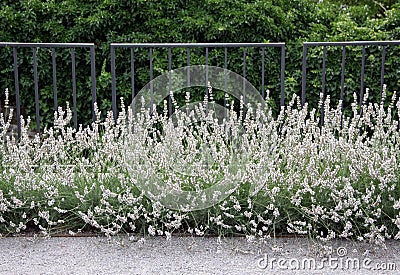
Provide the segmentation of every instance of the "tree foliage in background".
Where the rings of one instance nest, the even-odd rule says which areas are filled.
[[[300,93],[302,41],[396,40],[400,38],[400,5],[393,0],[362,1],[264,0],[253,1],[211,0],[134,0],[90,0],[86,1],[68,0],[26,0],[16,1],[4,0],[0,10],[0,41],[27,42],[88,42],[96,44],[97,94],[101,110],[110,109],[111,104],[110,63],[109,44],[113,42],[157,43],[178,42],[285,42],[287,46],[286,67],[286,89],[287,99],[293,93]],[[39,63],[41,114],[45,122],[52,119],[53,93],[50,51],[41,49],[38,53]],[[91,118],[90,106],[90,73],[87,54],[77,51],[78,106],[80,122]],[[19,51],[19,59],[22,103],[27,113],[34,114],[34,98],[32,52],[28,49]],[[60,49],[57,53],[57,73],[59,105],[72,98],[70,51]],[[321,87],[320,74],[322,49],[315,49],[310,54],[315,57],[307,61],[309,67],[307,95],[311,102],[318,100]],[[130,100],[129,55],[121,50],[117,52],[118,96]],[[276,103],[279,98],[279,63],[280,53],[271,51],[266,57],[267,73],[267,85]],[[359,91],[360,49],[350,49],[347,64],[346,90],[350,93]],[[14,93],[12,50],[8,48],[0,48],[0,89],[9,88]],[[149,81],[148,52],[138,50],[135,54],[136,86],[137,91]],[[368,48],[368,67],[366,83],[373,88],[380,85],[374,76],[380,72],[379,61],[380,48]],[[398,89],[398,48],[387,53],[387,81],[389,90]],[[261,85],[258,73],[260,65],[259,52],[249,51],[247,78],[257,87]],[[327,80],[337,80],[340,76],[340,70],[334,62],[340,59],[340,52],[328,48],[329,60],[333,64],[327,73]],[[155,77],[168,69],[166,51],[154,51],[155,58],[154,69]],[[229,55],[228,69],[242,73],[242,51],[231,51]],[[173,50],[173,68],[186,66],[186,51]],[[223,52],[214,49],[210,54],[211,65],[221,66],[223,62]],[[204,52],[194,50],[191,54],[191,64],[204,62]],[[327,91],[337,97],[339,81],[334,81]],[[277,110],[276,104],[272,107]]]
[[[365,10],[365,14],[369,16],[376,17],[384,16],[386,12],[392,8],[392,6],[398,2],[397,0],[349,0],[345,1],[341,0],[327,0],[329,1],[340,5],[344,8],[352,8],[352,9],[356,8],[360,8]]]

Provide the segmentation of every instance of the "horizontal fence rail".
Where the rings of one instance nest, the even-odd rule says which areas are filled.
[[[94,105],[96,101],[96,84],[95,61],[95,49],[94,44],[88,43],[20,43],[0,42],[0,48],[12,48],[13,62],[14,87],[15,91],[15,103],[17,127],[18,137],[20,137],[21,131],[21,122],[20,118],[21,114],[20,78],[18,50],[22,48],[32,48],[33,81],[34,85],[36,132],[39,133],[41,128],[40,121],[39,98],[40,98],[38,68],[38,49],[49,49],[51,52],[52,78],[54,110],[55,112],[58,107],[57,71],[57,49],[70,49],[72,91],[73,103],[73,119],[74,127],[77,128],[77,92],[76,69],[76,59],[75,52],[76,48],[89,49],[90,59],[90,68],[92,107],[92,116],[95,120]],[[66,68],[61,69],[66,70]]]
[[[284,95],[285,77],[285,43],[149,43],[145,44],[141,43],[110,43],[111,67],[112,95],[112,108],[115,119],[117,116],[117,103],[116,58],[116,48],[130,49],[131,90],[131,97],[134,98],[136,94],[135,87],[135,49],[147,49],[149,62],[148,66],[149,70],[149,81],[151,86],[151,82],[154,78],[154,53],[155,49],[167,49],[166,57],[168,60],[168,71],[171,71],[172,67],[172,50],[170,49],[177,48],[186,49],[186,62],[185,66],[196,65],[191,63],[191,50],[196,49],[203,49],[204,51],[205,63],[200,65],[210,65],[210,49],[220,48],[224,49],[223,55],[221,59],[223,58],[223,69],[230,69],[228,66],[229,59],[228,50],[230,48],[243,49],[242,56],[242,72],[240,72],[244,78],[246,78],[247,66],[247,48],[257,48],[261,49],[261,54],[259,57],[261,60],[261,70],[260,74],[261,82],[261,94],[264,99],[265,97],[265,48],[280,48],[280,70],[279,74],[280,82],[280,104],[284,106],[285,93]],[[171,108],[170,99],[169,100],[169,115],[172,111]],[[206,80],[204,86],[207,87],[208,83],[206,74]],[[206,88],[206,94],[208,97],[208,91]],[[227,105],[225,101],[223,105]]]
[[[301,100],[302,106],[306,103],[307,80],[307,59],[310,48],[322,48],[322,55],[321,84],[322,104],[325,101],[327,93],[327,62],[329,57],[328,50],[332,48],[341,50],[340,57],[341,58],[335,59],[340,61],[340,100],[343,102],[345,98],[346,62],[348,58],[348,51],[357,47],[362,47],[359,49],[355,49],[361,52],[360,69],[359,73],[360,77],[359,81],[360,85],[359,98],[359,105],[361,106],[364,99],[366,84],[366,72],[368,55],[366,51],[368,47],[374,47],[374,49],[378,50],[380,54],[375,54],[376,58],[373,60],[380,59],[380,72],[379,101],[382,102],[382,98],[385,81],[385,67],[387,51],[388,47],[400,46],[400,41],[355,41],[351,42],[303,42],[302,65],[302,85]],[[324,124],[324,104],[321,105],[321,124]],[[398,51],[397,56],[400,54]],[[374,56],[372,54],[368,56]],[[395,89],[397,87],[391,87]],[[343,104],[342,106],[342,112],[343,110]]]

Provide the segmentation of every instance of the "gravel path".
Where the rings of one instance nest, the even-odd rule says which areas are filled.
[[[25,237],[0,238],[0,274],[350,274],[400,274],[400,241],[386,241],[386,249],[375,245],[344,241],[335,241],[328,244],[324,247],[315,241],[306,239],[284,238],[272,239],[262,243],[250,243],[242,238],[228,238],[224,239],[210,238],[173,237],[169,240],[159,237],[130,241],[125,237],[116,237],[109,239],[102,237],[54,237],[49,239]],[[333,251],[329,257],[326,253]]]

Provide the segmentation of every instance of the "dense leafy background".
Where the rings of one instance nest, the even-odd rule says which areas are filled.
[[[393,0],[365,1],[357,0],[351,1],[273,0],[246,1],[242,0],[134,0],[90,0],[86,1],[70,0],[25,0],[17,1],[3,0],[0,10],[0,41],[27,42],[90,42],[96,45],[97,92],[100,109],[110,109],[111,99],[109,42],[286,42],[287,47],[286,62],[286,94],[288,99],[292,93],[300,94],[302,41],[397,40],[400,36],[400,4]],[[45,122],[52,119],[53,97],[51,73],[51,52],[42,49],[38,52],[39,66],[41,113]],[[90,70],[87,53],[77,51],[78,105],[79,121],[90,120]],[[18,52],[19,58],[22,104],[26,113],[34,114],[34,101],[32,49],[25,49]],[[72,100],[70,51],[61,49],[57,54],[59,104]],[[310,51],[308,60],[307,97],[312,104],[318,100],[321,89],[321,47]],[[361,48],[348,49],[346,76],[346,94],[360,91],[360,80]],[[327,92],[337,99],[340,83],[340,61],[341,51],[328,48]],[[367,47],[366,85],[379,93],[380,79],[380,47]],[[130,100],[129,52],[117,51],[118,65],[118,95]],[[0,48],[0,88],[3,92],[7,86],[14,93],[12,53],[11,48]],[[279,51],[267,52],[267,87],[271,89],[276,104],[279,98]],[[387,51],[386,82],[390,91],[398,89],[399,48],[393,47]],[[148,82],[148,51],[137,51],[135,63],[137,73],[135,77],[137,91]],[[260,52],[249,52],[247,77],[259,88],[261,84],[259,74]],[[168,69],[165,50],[155,51],[155,77]],[[231,51],[229,55],[229,69],[242,73],[242,51]],[[176,50],[173,54],[173,67],[186,65],[186,51]],[[222,51],[210,49],[210,64],[221,66],[223,59]],[[204,62],[204,51],[192,51],[191,64]],[[370,97],[379,97],[376,92]]]

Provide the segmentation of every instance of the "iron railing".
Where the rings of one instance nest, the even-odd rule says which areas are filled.
[[[71,69],[72,73],[73,113],[73,119],[74,127],[77,128],[77,96],[76,67],[75,48],[88,48],[90,52],[91,89],[92,95],[92,113],[93,119],[95,119],[94,104],[96,101],[96,84],[95,61],[95,49],[94,44],[88,43],[20,43],[0,42],[0,47],[8,47],[12,48],[13,54],[13,66],[14,76],[16,117],[18,129],[18,137],[20,136],[21,126],[20,115],[21,115],[20,92],[19,74],[18,55],[18,48],[32,48],[33,70],[33,76],[35,99],[36,132],[40,133],[40,121],[39,98],[40,97],[39,88],[38,67],[37,52],[39,48],[46,48],[51,49],[53,91],[54,101],[54,110],[57,110],[58,106],[57,87],[57,76],[56,49],[61,48],[65,48],[70,49],[71,59],[72,65]]]
[[[205,66],[209,65],[209,48],[224,48],[224,58],[223,65],[224,69],[228,69],[228,48],[234,48],[243,49],[243,55],[242,59],[243,63],[242,76],[246,79],[246,68],[247,64],[246,59],[246,49],[251,48],[261,48],[261,70],[260,74],[261,82],[261,94],[264,99],[265,97],[265,48],[279,48],[281,52],[280,61],[280,105],[284,105],[285,95],[285,43],[152,43],[148,44],[134,43],[111,43],[110,47],[111,63],[112,99],[112,108],[115,119],[117,116],[117,106],[116,63],[116,57],[115,50],[118,48],[130,49],[131,86],[132,99],[135,95],[135,57],[134,50],[146,48],[150,52],[148,53],[149,63],[149,79],[150,83],[154,79],[153,66],[154,59],[153,54],[153,49],[160,48],[168,49],[167,55],[168,63],[168,71],[171,71],[172,67],[172,48],[181,48],[186,49],[186,66],[191,66],[191,54],[190,50],[196,48],[196,49],[203,48],[205,57]],[[169,104],[169,111],[171,114],[171,104]],[[206,82],[204,86],[207,87],[207,75],[206,78]]]
[[[285,103],[285,58],[286,52],[285,43],[153,43],[149,44],[131,43],[110,43],[111,98],[112,110],[115,119],[118,113],[117,102],[117,94],[118,86],[116,65],[124,61],[117,58],[122,56],[116,54],[117,49],[130,49],[129,67],[126,73],[130,75],[130,91],[132,98],[136,95],[138,85],[135,81],[135,75],[137,71],[137,65],[140,64],[141,69],[148,69],[149,81],[153,80],[155,75],[154,68],[155,59],[160,57],[154,55],[155,51],[166,50],[166,56],[161,56],[168,60],[165,69],[169,71],[173,69],[173,49],[180,48],[186,51],[186,65],[191,66],[191,51],[195,49],[201,52],[205,64],[193,64],[197,65],[209,65],[210,55],[216,49],[222,52],[220,64],[226,69],[230,69],[229,60],[232,48],[242,52],[241,60],[236,60],[242,68],[240,73],[245,79],[249,68],[248,56],[249,48],[257,49],[258,58],[261,59],[261,70],[259,74],[262,98],[265,98],[266,88],[266,48],[280,50],[280,58],[273,58],[279,71],[278,83],[274,83],[275,87],[280,87],[279,103],[282,107]],[[58,48],[70,49],[71,68],[61,68],[65,70],[71,70],[73,123],[76,129],[78,125],[76,63],[75,48],[89,49],[90,59],[90,68],[92,116],[95,121],[94,104],[96,100],[96,87],[95,46],[90,43],[18,43],[0,42],[0,47],[12,49],[14,87],[16,116],[19,136],[21,129],[21,102],[19,72],[19,61],[18,52],[20,48],[32,48],[32,59],[35,102],[34,101],[36,132],[40,132],[41,122],[41,112],[39,107],[40,95],[38,61],[37,51],[41,48],[47,48],[51,53],[52,78],[54,110],[58,108],[57,73],[60,69],[57,65],[57,53]],[[383,87],[386,81],[385,77],[389,47],[400,46],[400,41],[357,41],[355,42],[304,42],[303,47],[301,85],[301,102],[303,106],[310,91],[307,80],[315,76],[315,72],[308,72],[312,57],[315,66],[315,59],[321,60],[321,92],[324,99],[327,92],[327,73],[329,65],[327,61],[330,56],[332,47],[341,51],[339,60],[335,60],[340,63],[340,99],[343,100],[347,91],[345,83],[346,77],[346,65],[350,46],[361,50],[359,89],[359,102],[362,103],[366,87],[366,69],[369,65],[367,48],[376,47],[380,52],[380,100],[382,100]],[[135,54],[138,50],[147,51],[145,58],[145,63],[136,63]],[[319,48],[323,51],[321,56],[310,55],[310,48]],[[323,124],[324,110],[322,109],[321,117]],[[397,55],[391,51],[392,57]],[[399,87],[390,87],[394,90]]]
[[[359,104],[361,106],[363,101],[366,87],[365,82],[366,58],[367,58],[366,47],[372,47],[370,46],[380,47],[381,56],[380,57],[380,101],[382,101],[382,96],[385,83],[385,67],[387,48],[389,46],[400,46],[400,41],[355,41],[351,42],[307,42],[303,43],[302,64],[302,85],[301,100],[302,106],[306,103],[307,80],[307,65],[308,49],[312,47],[322,47],[323,52],[322,55],[321,88],[322,98],[325,102],[326,94],[326,86],[327,82],[326,78],[327,68],[326,62],[328,57],[327,52],[328,47],[341,48],[341,60],[340,96],[340,100],[343,102],[345,95],[345,83],[346,71],[347,49],[350,47],[361,47],[360,81]],[[321,125],[324,121],[324,104],[321,105]],[[342,106],[342,112],[343,110],[343,104]]]

